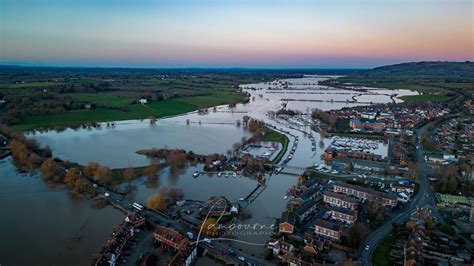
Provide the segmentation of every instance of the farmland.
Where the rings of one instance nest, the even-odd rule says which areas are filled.
[[[296,77],[301,74],[269,71],[213,70],[212,71],[187,69],[175,70],[143,69],[105,69],[43,68],[1,67],[0,72],[0,99],[4,99],[1,116],[1,122],[19,130],[30,130],[35,128],[79,125],[92,122],[98,122],[165,117],[219,105],[232,104],[244,101],[247,96],[238,89],[239,84],[290,77]],[[138,103],[138,99],[147,99],[147,104]]]

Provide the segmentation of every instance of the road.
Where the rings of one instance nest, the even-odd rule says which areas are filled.
[[[165,225],[170,227],[184,235],[191,230],[194,236],[198,236],[198,232],[183,227],[179,221],[172,219],[161,213],[146,209],[141,212],[141,214],[146,216],[149,221],[156,226],[159,225]],[[238,250],[234,248],[234,255],[224,255],[228,261],[233,262],[237,265],[244,263],[239,257],[245,259],[245,262],[249,262],[253,265],[270,265],[270,263],[262,259],[255,258],[244,252]],[[98,185],[96,189],[98,193],[105,194],[107,191],[109,200],[125,209],[132,211],[136,211],[132,206],[131,208],[133,202],[126,200],[124,196],[108,191],[104,188]],[[223,248],[227,248],[229,247],[228,243],[221,243],[218,241],[213,241],[211,246],[202,240],[205,238],[201,234],[201,242],[198,243],[199,246],[212,252],[215,254],[221,254]]]
[[[426,126],[425,126],[417,130],[417,134],[418,138],[417,142],[416,153],[417,160],[421,165],[421,173],[418,180],[419,188],[418,192],[408,206],[398,212],[391,213],[389,217],[384,223],[384,224],[368,235],[366,239],[361,245],[358,251],[358,256],[364,266],[372,266],[372,256],[375,249],[380,242],[390,233],[393,228],[392,224],[395,223],[399,224],[405,222],[409,217],[409,215],[415,211],[417,207],[422,208],[428,207],[431,211],[432,214],[439,223],[443,220],[435,204],[435,199],[429,183],[427,174],[428,170],[428,167],[425,162],[424,157],[423,149],[420,135],[426,130]],[[369,250],[364,250],[368,244]]]

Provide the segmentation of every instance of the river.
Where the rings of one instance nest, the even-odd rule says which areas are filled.
[[[302,169],[316,163],[321,163],[320,157],[326,147],[331,144],[332,139],[323,139],[324,148],[319,146],[320,135],[310,131],[309,127],[291,125],[286,121],[272,119],[267,115],[269,111],[277,111],[285,102],[289,108],[309,113],[312,108],[327,110],[366,104],[392,102],[393,95],[411,95],[416,93],[408,90],[371,90],[364,92],[331,88],[316,83],[329,77],[309,76],[299,79],[291,79],[265,83],[242,85],[242,89],[251,93],[253,99],[247,104],[239,104],[234,108],[220,106],[204,115],[193,112],[179,116],[161,119],[153,126],[146,120],[119,121],[112,128],[103,123],[100,129],[70,129],[60,132],[29,132],[28,137],[37,139],[41,145],[48,145],[52,148],[54,156],[84,164],[92,160],[111,167],[143,166],[149,163],[146,157],[135,153],[138,149],[153,148],[180,148],[202,154],[224,153],[243,137],[247,137],[251,134],[242,127],[237,127],[235,122],[245,115],[260,119],[299,137],[298,147],[287,167],[289,172],[301,173]],[[0,204],[0,211],[5,218],[0,222],[2,241],[0,245],[0,265],[43,264],[88,264],[110,233],[113,226],[119,223],[124,215],[110,207],[100,210],[90,208],[88,202],[71,196],[64,187],[48,187],[36,176],[18,174],[8,158],[0,162],[0,184],[2,188],[0,198],[4,204]],[[222,195],[234,202],[245,196],[256,187],[257,181],[246,177],[221,177],[204,175],[197,178],[192,178],[192,172],[199,169],[191,166],[177,175],[169,173],[169,169],[160,170],[159,182],[152,184],[143,179],[134,180],[132,198],[143,203],[147,197],[165,188],[182,188],[186,199],[205,200],[214,195]],[[244,223],[272,224],[286,206],[285,196],[287,189],[296,183],[296,176],[280,174],[272,176],[260,196],[248,207],[253,217]],[[264,245],[270,234],[258,235],[236,235],[236,239]],[[257,255],[264,249],[262,245],[234,244],[238,247]],[[313,152],[311,140],[302,132],[313,133],[318,148]],[[290,148],[296,140],[290,136]],[[28,255],[20,256],[24,249]]]

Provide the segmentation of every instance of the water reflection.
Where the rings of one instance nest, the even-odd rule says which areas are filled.
[[[23,174],[19,174],[9,159],[0,160],[0,186],[2,190],[0,194],[0,212],[3,216],[0,220],[0,264],[6,265],[90,265],[92,254],[96,253],[108,237],[113,226],[121,222],[124,217],[120,212],[110,207],[102,209],[94,209],[89,206],[89,202],[71,195],[63,186],[50,186],[45,184],[40,177]]]

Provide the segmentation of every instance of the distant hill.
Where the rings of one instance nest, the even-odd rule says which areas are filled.
[[[413,62],[379,67],[368,70],[358,72],[330,81],[337,84],[349,84],[369,86],[393,88],[419,87],[449,89],[473,89],[474,85],[474,62]]]

